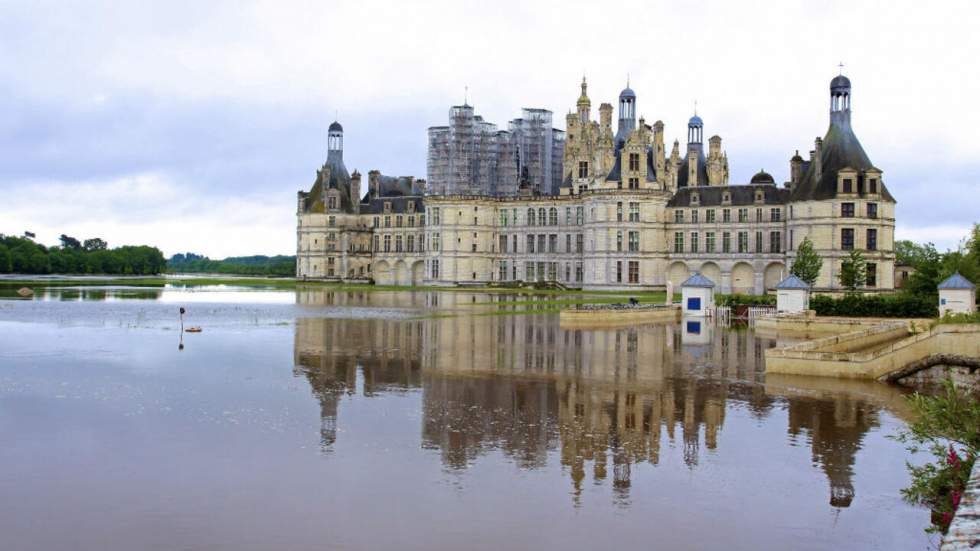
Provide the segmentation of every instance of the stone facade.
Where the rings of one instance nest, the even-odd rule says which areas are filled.
[[[765,171],[757,173],[748,184],[730,185],[728,161],[719,136],[710,137],[707,156],[702,149],[704,121],[696,115],[689,120],[684,158],[677,140],[667,156],[662,121],[648,126],[643,118],[636,120],[636,94],[628,87],[620,94],[618,128],[613,133],[611,104],[600,105],[598,122],[591,119],[591,103],[584,78],[575,111],[567,116],[558,193],[544,193],[525,178],[514,193],[486,193],[477,188],[435,190],[410,177],[389,178],[372,171],[370,190],[361,196],[359,174],[343,179],[342,152],[331,152],[310,193],[299,193],[297,276],[330,279],[371,279],[380,284],[458,285],[524,281],[556,281],[568,287],[591,289],[663,289],[669,280],[676,287],[696,271],[716,282],[718,293],[765,293],[787,276],[798,244],[808,237],[825,262],[814,290],[837,290],[841,263],[853,248],[862,249],[869,266],[868,290],[894,289],[894,200],[884,185],[881,171],[873,166],[850,127],[850,82],[840,75],[831,82],[831,124],[824,138],[818,138],[807,162],[797,154],[790,161],[790,178],[782,187]]]

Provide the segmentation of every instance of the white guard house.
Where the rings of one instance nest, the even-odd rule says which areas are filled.
[[[777,313],[801,313],[810,308],[809,307],[810,286],[795,275],[791,274],[775,286],[777,297]]]
[[[686,316],[710,316],[714,309],[714,291],[715,283],[708,278],[696,272],[681,284],[682,292],[682,313]]]
[[[974,313],[976,310],[976,285],[958,273],[954,274],[942,282],[938,285],[939,299],[939,312],[941,316],[947,313]]]

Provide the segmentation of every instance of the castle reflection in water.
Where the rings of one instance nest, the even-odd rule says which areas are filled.
[[[321,409],[321,445],[327,450],[336,442],[338,407],[344,394],[355,394],[360,374],[363,395],[422,390],[422,446],[439,452],[446,467],[463,470],[487,451],[500,450],[523,468],[542,467],[555,449],[571,480],[576,501],[588,476],[598,484],[610,478],[617,497],[628,499],[632,468],[641,463],[659,464],[662,445],[682,444],[684,463],[696,469],[703,447],[715,451],[727,411],[737,407],[762,420],[776,408],[788,411],[788,433],[792,439],[809,441],[814,464],[819,464],[829,481],[831,506],[847,507],[853,498],[852,468],[866,432],[877,426],[880,407],[842,394],[829,397],[766,392],[763,350],[776,345],[776,339],[756,336],[751,331],[722,329],[694,321],[665,325],[645,325],[621,329],[563,330],[555,314],[535,315],[463,315],[410,320],[298,318],[295,333],[295,374],[307,378]],[[420,293],[399,295],[303,291],[297,293],[297,303],[429,309],[437,306],[442,313],[465,308],[487,296],[464,293]]]

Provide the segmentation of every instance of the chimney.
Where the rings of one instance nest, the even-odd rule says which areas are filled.
[[[798,150],[796,150],[795,155],[791,159],[790,181],[792,188],[799,184],[802,178],[802,165],[803,161],[799,154]]]
[[[601,104],[599,109],[600,113],[600,124],[603,130],[607,130],[612,131],[611,122],[613,107],[608,103]]]
[[[822,176],[822,139],[818,137],[815,140],[815,147],[813,160],[814,164],[814,171],[816,179],[819,180]]]
[[[380,172],[377,170],[370,170],[369,173],[369,195],[370,199],[375,199],[379,197],[380,185]]]
[[[361,175],[356,169],[351,176],[350,200],[352,205],[352,210],[354,214],[359,214],[359,209],[361,197]]]

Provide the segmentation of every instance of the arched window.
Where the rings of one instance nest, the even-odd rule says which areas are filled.
[[[558,211],[556,207],[551,207],[549,213],[549,225],[558,225]]]
[[[533,208],[528,208],[527,211],[527,224],[531,226],[532,226],[536,225],[536,221],[535,212]]]
[[[546,214],[546,209],[544,208],[539,208],[538,211],[538,217],[540,225],[546,225],[547,221]]]

